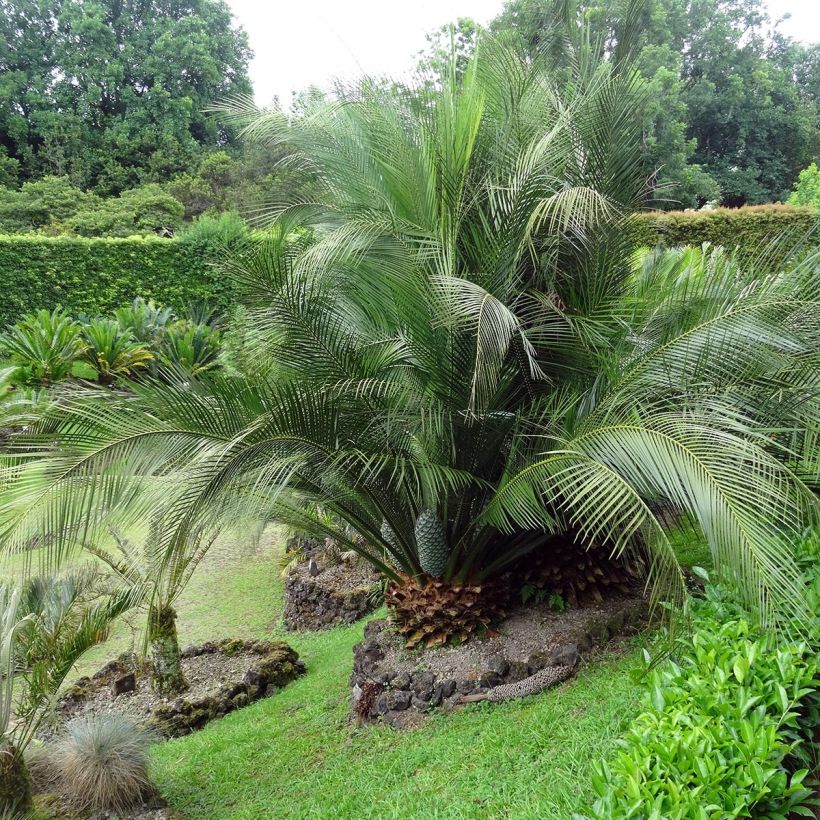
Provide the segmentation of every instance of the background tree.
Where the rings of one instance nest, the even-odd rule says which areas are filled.
[[[76,186],[110,194],[147,182],[160,181],[189,167],[205,146],[230,144],[233,135],[205,110],[216,101],[230,95],[251,93],[246,66],[251,55],[244,30],[233,25],[230,9],[223,0],[101,0],[49,2],[34,0],[0,0],[0,144],[6,169],[10,160],[17,161],[22,181],[47,174],[68,175]]]
[[[647,0],[637,21],[642,42],[637,64],[651,91],[639,115],[643,124],[645,147],[644,160],[647,171],[657,170],[655,200],[666,207],[690,206],[714,197],[719,189],[724,204],[758,203],[784,198],[798,174],[819,152],[820,59],[817,45],[803,46],[780,34],[768,15],[763,0]],[[547,0],[508,0],[501,14],[489,26],[495,34],[513,39],[526,54],[546,50],[559,55],[565,46],[555,19],[555,5]],[[590,0],[561,6],[588,22],[592,35],[614,44],[614,21],[619,17],[621,4]]]
[[[800,206],[810,206],[820,209],[820,170],[815,162],[800,172],[796,185],[788,200],[789,204]]]

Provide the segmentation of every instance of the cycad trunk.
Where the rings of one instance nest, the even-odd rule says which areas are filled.
[[[23,755],[13,746],[4,740],[0,745],[0,817],[22,817],[32,808],[31,785],[30,776]]]
[[[188,684],[182,672],[180,651],[176,627],[176,611],[171,607],[159,607],[151,606],[149,613],[149,641],[151,649],[153,669],[152,676],[152,688],[162,695],[170,695],[179,693],[188,689]]]

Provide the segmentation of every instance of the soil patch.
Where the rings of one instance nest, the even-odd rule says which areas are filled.
[[[66,692],[59,703],[56,714],[58,725],[43,730],[44,739],[57,733],[62,722],[79,715],[117,712],[167,737],[185,735],[213,720],[261,698],[270,696],[306,670],[293,649],[281,642],[228,639],[185,649],[182,654],[182,668],[190,688],[177,697],[165,698],[152,691],[150,684],[150,667],[138,667],[130,656],[123,656],[108,664],[93,676],[78,679]]]
[[[354,666],[352,678],[354,712],[362,720],[382,720],[400,727],[417,724],[417,718],[407,712],[425,713],[434,708],[453,709],[463,697],[487,693],[494,688],[523,682],[546,670],[555,669],[554,682],[559,682],[589,653],[615,636],[633,633],[644,626],[647,607],[643,597],[618,595],[599,603],[557,612],[546,603],[517,607],[486,637],[473,639],[462,645],[409,651],[391,622],[386,620],[372,621],[365,628],[365,639],[354,648]],[[523,685],[520,695],[530,694]],[[548,673],[540,679],[551,679]]]

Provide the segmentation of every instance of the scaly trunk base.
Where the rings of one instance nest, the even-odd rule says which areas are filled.
[[[429,578],[418,579],[402,575],[402,584],[391,582],[386,589],[385,599],[399,630],[405,637],[407,647],[442,645],[449,642],[460,643],[469,639],[473,634],[484,631],[502,616],[509,598],[509,577],[503,576],[477,584],[455,583]]]
[[[189,686],[182,671],[180,651],[176,627],[176,612],[171,606],[160,609],[152,608],[149,614],[149,641],[152,658],[152,689],[162,696],[178,694],[187,690]]]
[[[22,816],[32,808],[31,779],[23,755],[12,746],[4,743],[0,746],[0,816],[18,817]]]

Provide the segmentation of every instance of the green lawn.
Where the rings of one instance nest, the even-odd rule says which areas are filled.
[[[306,675],[276,695],[231,715],[186,738],[157,744],[153,750],[153,775],[170,806],[188,818],[423,818],[570,818],[592,798],[590,779],[592,764],[611,753],[615,741],[636,714],[640,687],[630,673],[637,665],[637,652],[607,655],[559,689],[506,705],[474,705],[453,715],[433,717],[420,729],[399,733],[387,727],[357,728],[348,721],[352,646],[362,637],[363,623],[322,633],[290,634],[281,629],[282,585],[279,560],[281,533],[268,532],[256,549],[241,546],[249,538],[234,538],[216,546],[197,571],[178,606],[180,639],[183,644],[230,636],[284,639],[296,648],[309,667]],[[135,632],[122,623],[106,643],[85,656],[76,674],[88,674],[131,644]],[[17,558],[5,561],[5,573],[17,569]]]
[[[629,673],[637,658],[611,655],[559,690],[508,705],[476,705],[454,715],[434,717],[421,729],[400,733],[386,727],[357,728],[348,721],[352,645],[361,639],[363,624],[317,634],[283,633],[280,624],[282,582],[271,551],[263,547],[258,556],[245,559],[240,565],[196,578],[179,612],[183,634],[195,640],[239,634],[286,639],[301,653],[309,673],[274,697],[237,712],[191,736],[155,746],[153,773],[163,795],[175,809],[192,818],[283,818],[326,817],[431,818],[508,817],[569,818],[589,801],[591,765],[609,752],[637,710],[638,685]]]

